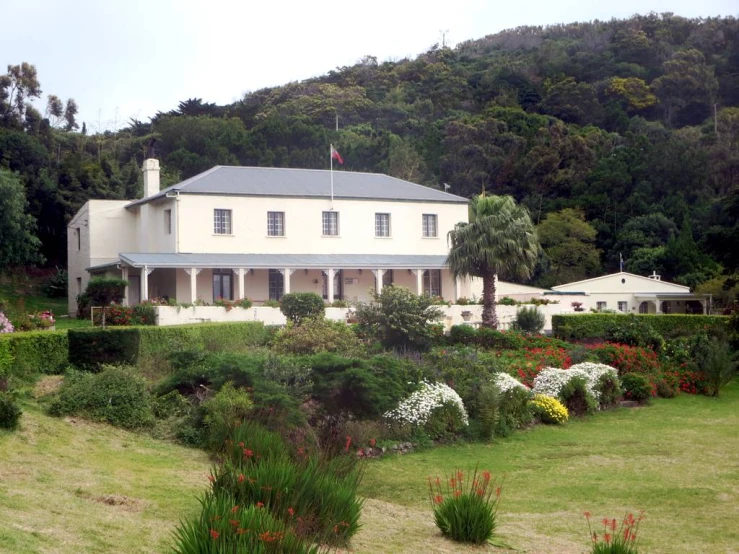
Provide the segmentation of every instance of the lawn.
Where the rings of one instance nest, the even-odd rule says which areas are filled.
[[[447,474],[455,468],[470,469],[476,464],[505,477],[500,532],[507,545],[528,552],[584,552],[589,542],[583,512],[591,511],[598,521],[605,516],[621,518],[627,511],[646,511],[641,536],[647,553],[701,552],[738,552],[739,536],[739,383],[733,382],[718,399],[687,395],[670,400],[656,400],[651,407],[610,411],[560,427],[539,426],[493,444],[444,447],[369,463],[361,493],[379,502],[372,508],[391,502],[385,513],[404,506],[405,529],[391,535],[397,542],[396,552],[414,552],[414,545],[402,542],[404,532],[415,537],[432,520],[426,497],[426,476]],[[384,540],[383,516],[373,517],[357,539],[360,545]]]
[[[179,519],[198,512],[196,494],[206,489],[210,463],[204,452],[185,448],[100,424],[93,424],[74,418],[58,419],[45,416],[37,404],[26,402],[20,430],[16,433],[0,432],[0,552],[26,553],[165,552],[171,543],[171,532]]]

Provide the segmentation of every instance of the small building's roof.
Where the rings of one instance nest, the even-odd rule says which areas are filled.
[[[326,170],[224,166],[216,166],[208,170],[167,188],[152,196],[132,202],[127,207],[133,207],[165,196],[169,193],[235,196],[272,196],[310,198],[331,198],[331,172]],[[342,171],[333,171],[334,199],[353,199],[386,200],[445,203],[467,203],[468,199],[383,174]]]
[[[558,285],[551,288],[555,291],[567,291],[590,292],[590,285],[597,282],[614,281],[614,283],[620,283],[625,282],[625,279],[634,280],[646,286],[652,287],[656,286],[661,287],[666,291],[668,290],[676,292],[690,292],[690,287],[670,282],[625,272],[618,272],[584,280]],[[631,291],[636,294],[641,292],[637,291]]]
[[[193,253],[121,253],[120,257],[121,261],[133,267],[166,268],[242,268],[251,269],[276,268],[307,269],[311,268],[328,269],[440,269],[445,267],[447,257],[443,255],[395,255],[373,254],[247,254]]]

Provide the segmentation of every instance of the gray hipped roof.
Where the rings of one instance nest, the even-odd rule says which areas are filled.
[[[312,198],[330,198],[331,190],[331,172],[327,170],[222,166],[216,166],[204,172],[163,190],[153,196],[132,202],[128,207],[132,207],[164,196],[168,193],[239,196],[274,196]],[[468,203],[465,198],[382,174],[365,173],[342,171],[333,171],[334,199],[362,199],[454,203]]]
[[[194,267],[217,268],[245,268],[249,269],[280,268],[307,269],[311,268],[326,269],[440,269],[445,267],[446,255],[394,255],[372,254],[227,254],[205,253],[121,253],[120,257],[121,261],[133,267],[188,268]]]

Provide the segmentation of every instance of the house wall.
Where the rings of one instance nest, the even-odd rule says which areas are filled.
[[[208,196],[202,195],[181,195],[179,202],[179,252],[231,253],[236,252],[261,253],[288,253],[339,254],[343,253],[386,254],[415,254],[442,255],[448,252],[446,235],[459,221],[467,221],[468,209],[466,204],[347,200],[334,200],[334,208],[339,214],[339,237],[322,237],[322,211],[330,211],[330,201],[325,199]],[[214,209],[232,209],[232,235],[218,235],[213,233]],[[285,237],[271,237],[267,235],[267,211],[285,212]],[[375,213],[391,213],[391,238],[375,237]],[[437,214],[438,232],[436,238],[422,238],[422,214]]]
[[[68,299],[68,309],[70,314],[76,313],[77,308],[76,297],[80,290],[84,291],[91,277],[85,268],[117,261],[119,252],[135,251],[137,247],[137,238],[134,230],[136,226],[135,216],[125,209],[129,201],[101,200],[89,200],[78,212],[69,223],[67,229],[68,270],[69,274]],[[77,233],[80,235],[78,244]]]

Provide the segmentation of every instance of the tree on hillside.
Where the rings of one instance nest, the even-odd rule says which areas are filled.
[[[0,75],[0,125],[20,127],[24,119],[26,108],[26,100],[40,97],[41,91],[36,69],[34,65],[24,62],[18,65],[8,65],[6,75]]]
[[[538,227],[538,233],[542,247],[551,261],[551,271],[546,275],[542,277],[546,282],[539,281],[541,286],[548,286],[581,280],[587,278],[596,276],[601,272],[600,254],[595,245],[597,231],[586,221],[584,213],[580,210],[567,208],[560,211],[548,214]]]
[[[527,209],[517,204],[512,196],[478,196],[473,198],[470,204],[470,223],[459,222],[449,234],[450,250],[446,263],[455,277],[480,277],[483,282],[483,301],[482,324],[488,327],[497,328],[498,320],[494,302],[495,294],[495,276],[504,279],[526,279],[530,278],[536,264],[540,248],[535,229]]]
[[[27,202],[23,184],[16,175],[8,171],[0,169],[0,268],[33,264],[43,262],[38,253],[40,242],[34,233],[36,223],[34,218],[27,212]]]

